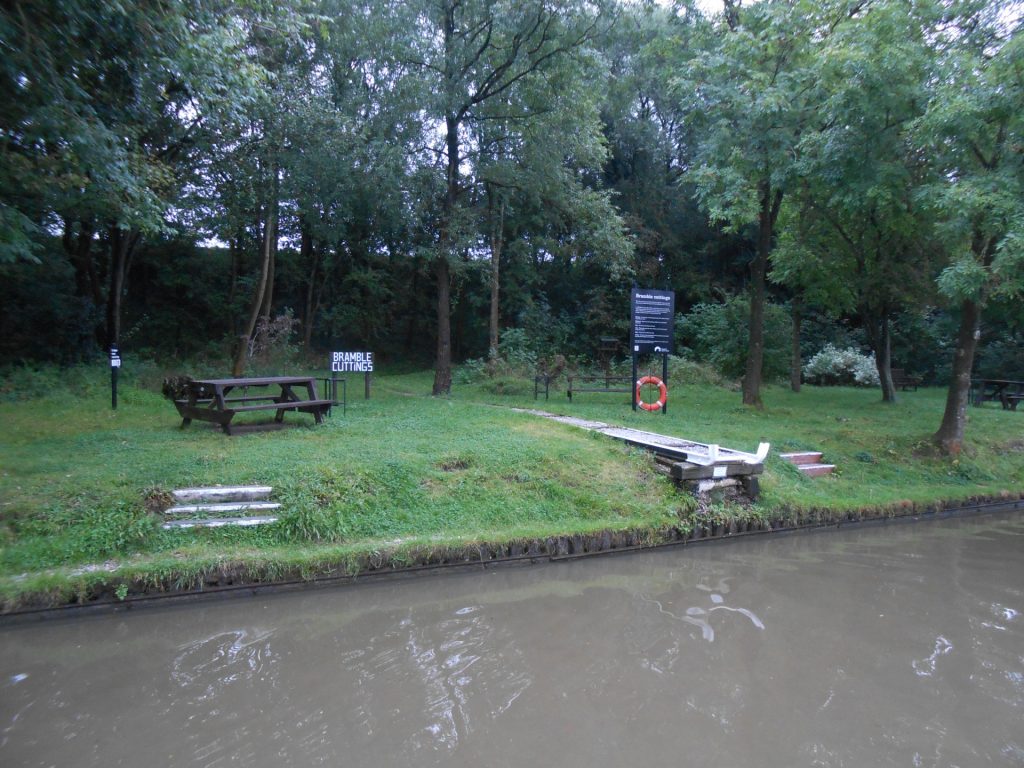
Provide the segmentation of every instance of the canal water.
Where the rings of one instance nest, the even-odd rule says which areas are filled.
[[[1003,515],[771,537],[537,566],[440,575],[289,594],[0,626],[0,761],[1,766],[586,766],[1024,766],[1024,516]]]

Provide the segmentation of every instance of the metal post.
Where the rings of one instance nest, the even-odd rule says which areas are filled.
[[[663,356],[663,373],[662,380],[667,389],[668,385],[668,355],[666,352]],[[662,413],[667,414],[667,394],[666,399],[662,407]]]
[[[118,377],[121,361],[117,347],[111,346],[109,351],[111,371],[111,395],[112,409],[117,410],[117,399]]]
[[[636,383],[638,379],[638,356],[636,351],[634,349],[632,356],[632,379],[630,387],[631,389],[632,410],[637,411],[637,404]]]
[[[364,399],[369,400],[371,392],[371,375],[368,371],[364,374],[365,380],[365,390]]]

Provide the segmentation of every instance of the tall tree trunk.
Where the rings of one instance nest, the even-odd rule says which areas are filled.
[[[869,344],[874,355],[876,368],[879,378],[883,402],[892,403],[896,402],[897,396],[891,373],[891,327],[888,306],[877,310],[865,303],[860,310],[863,326],[866,332]]]
[[[952,375],[947,394],[946,404],[941,425],[932,439],[946,455],[957,456],[962,450],[967,418],[966,410],[969,398],[971,375],[980,334],[981,317],[985,299],[983,295],[973,299],[964,299],[961,303],[961,317],[953,363]],[[972,250],[978,262],[986,267],[990,267],[995,256],[996,238],[976,230],[972,239]]]
[[[503,232],[503,225],[505,204],[503,200],[498,203],[497,221],[492,223],[490,242],[491,248],[490,316],[489,323],[489,349],[491,358],[498,356],[500,309],[499,305],[500,285],[500,261],[504,243]],[[491,197],[489,206],[493,218],[493,197]]]
[[[227,303],[230,311],[230,328],[232,336],[237,336],[237,321],[233,309],[237,292],[237,287],[240,268],[240,260],[239,256],[240,248],[240,237],[229,239],[230,269],[230,273],[229,290]]]
[[[878,347],[875,351],[876,366],[879,376],[882,393],[883,402],[892,403],[897,402],[897,392],[892,377],[891,330],[891,323],[887,310],[880,320],[880,337]]]
[[[460,150],[458,133],[460,126],[458,118],[450,113],[446,118],[447,161],[446,166],[446,194],[443,207],[440,240],[440,252],[435,261],[435,272],[437,283],[437,340],[435,364],[435,375],[432,390],[434,396],[450,393],[452,376],[451,365],[452,358],[451,339],[451,304],[450,300],[451,276],[449,259],[454,246],[454,234],[452,230],[459,194],[459,165]],[[448,40],[449,30],[446,23],[445,35]]]
[[[768,260],[771,251],[774,227],[782,200],[782,190],[773,190],[769,181],[761,184],[761,202],[759,215],[757,248],[751,267],[749,340],[745,374],[743,380],[743,404],[763,408],[760,392],[763,374],[764,342],[764,321],[766,294],[766,276]]]
[[[102,286],[93,260],[92,243],[94,232],[92,222],[83,219],[78,223],[77,233],[72,220],[66,220],[62,239],[63,247],[74,269],[77,296],[90,302],[96,307],[104,304]]]
[[[122,300],[130,259],[140,237],[139,233],[133,230],[125,231],[112,224],[109,229],[111,259],[106,307],[106,346],[108,350],[120,347]]]
[[[932,438],[945,454],[953,456],[959,455],[962,449],[967,416],[966,411],[969,397],[971,374],[978,342],[980,337],[981,304],[972,300],[964,300],[961,305],[961,317],[953,363],[952,376],[949,386],[943,418],[940,427]]]
[[[311,234],[304,224],[301,230],[300,256],[302,263],[309,263],[309,274],[307,282],[303,319],[303,345],[308,351],[310,347],[316,310],[316,288],[320,271],[321,252],[315,248]]]
[[[264,291],[263,302],[260,313],[264,320],[264,323],[269,324],[271,318],[274,295],[276,264],[276,255],[278,248],[278,219],[277,208],[278,204],[275,198],[273,205],[275,209],[274,214],[274,224],[272,234],[269,263],[267,272],[266,287]]]
[[[244,334],[239,335],[232,368],[232,376],[237,377],[243,376],[248,358],[248,349],[249,343],[253,336],[264,300],[272,256],[277,213],[277,187],[276,182],[273,186],[274,198],[268,206],[261,247],[261,266],[260,277],[257,282]]]
[[[450,393],[451,383],[451,336],[450,293],[451,284],[450,265],[446,255],[442,254],[435,261],[435,273],[437,284],[437,345],[435,363],[435,376],[432,391],[434,396]]]
[[[802,315],[802,303],[799,297],[794,297],[791,311],[792,319],[791,361],[790,366],[790,385],[793,392],[800,392],[802,375],[801,337]]]

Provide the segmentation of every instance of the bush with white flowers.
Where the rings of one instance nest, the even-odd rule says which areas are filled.
[[[862,355],[854,348],[839,349],[828,343],[824,348],[811,358],[804,367],[804,376],[809,383],[823,385],[878,386],[880,382],[873,355]]]

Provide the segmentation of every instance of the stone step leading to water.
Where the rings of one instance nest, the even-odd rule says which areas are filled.
[[[160,526],[166,530],[186,530],[196,528],[216,528],[230,526],[245,527],[275,523],[278,517],[266,514],[280,508],[281,504],[267,500],[274,489],[270,486],[253,485],[249,486],[222,486],[179,489],[172,492],[172,497],[179,503],[163,512],[168,519]]]
[[[831,474],[835,470],[835,465],[819,463],[814,463],[812,464],[806,464],[798,465],[798,469],[804,474],[810,477],[817,477]]]
[[[275,502],[255,501],[257,502],[240,502],[182,505],[169,508],[164,513],[169,516],[178,516],[202,514],[209,515],[221,515],[234,512],[264,512],[279,509],[281,505]]]
[[[165,530],[185,530],[195,528],[214,528],[230,526],[248,527],[275,523],[279,519],[275,516],[248,516],[246,517],[222,518],[188,519],[168,521],[162,524],[161,528]]]
[[[272,486],[256,485],[250,486],[224,486],[180,489],[172,491],[173,498],[180,504],[222,503],[252,501],[264,501],[269,498],[273,490]]]
[[[809,452],[802,452],[780,453],[780,457],[785,460],[797,465],[815,464],[820,463],[823,455],[821,452],[807,451]]]
[[[835,470],[835,465],[822,463],[822,452],[806,451],[779,454],[782,459],[796,466],[799,471],[803,474],[810,477],[817,477],[831,474]]]

